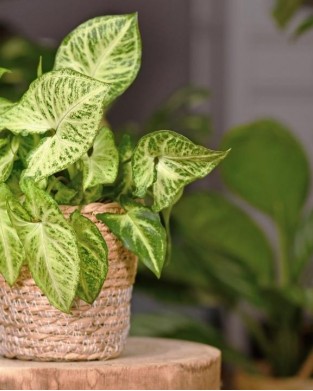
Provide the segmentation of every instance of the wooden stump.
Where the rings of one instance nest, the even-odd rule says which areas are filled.
[[[119,358],[106,361],[78,362],[41,362],[13,360],[0,358],[0,389],[41,389],[45,390],[52,389],[62,390],[71,389],[184,389],[220,389],[220,377],[221,355],[219,350],[206,345],[190,342],[166,339],[130,337],[123,353]]]

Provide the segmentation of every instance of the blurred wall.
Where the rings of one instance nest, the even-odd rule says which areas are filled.
[[[311,32],[296,41],[291,39],[287,33],[278,31],[271,17],[272,0],[224,0],[225,52],[224,96],[224,120],[225,129],[235,125],[262,117],[272,117],[284,121],[300,138],[309,155],[313,168],[313,33]],[[304,8],[303,13],[307,12]]]

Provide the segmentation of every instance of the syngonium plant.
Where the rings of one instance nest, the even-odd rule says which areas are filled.
[[[206,176],[228,153],[213,151],[193,143],[183,136],[168,130],[157,130],[142,137],[134,148],[127,134],[122,139],[120,146],[116,146],[113,133],[105,122],[104,115],[110,104],[129,87],[138,73],[141,57],[141,43],[136,14],[124,15],[97,17],[82,24],[64,39],[57,51],[53,70],[42,75],[41,60],[38,67],[38,76],[18,102],[12,102],[2,97],[0,102],[0,271],[8,284],[13,285],[18,279],[22,266],[28,267],[37,285],[47,297],[51,304],[62,311],[69,312],[74,298],[78,297],[91,304],[95,300],[104,282],[108,269],[107,246],[96,226],[79,212],[79,206],[93,202],[118,201],[123,208],[124,214],[105,213],[97,216],[141,261],[159,277],[166,257],[168,220],[171,209],[182,193],[184,186],[197,179]],[[59,209],[60,204],[77,205],[78,209],[67,220]],[[1,75],[9,71],[1,68]]]

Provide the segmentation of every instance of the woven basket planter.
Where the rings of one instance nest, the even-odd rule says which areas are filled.
[[[101,293],[94,303],[90,305],[78,299],[74,302],[71,314],[65,314],[51,306],[46,298],[35,284],[28,270],[24,268],[19,279],[13,288],[9,287],[1,276],[0,280],[0,355],[10,358],[44,361],[70,361],[108,359],[118,356],[124,347],[130,326],[130,302],[137,266],[137,258],[124,248],[121,243],[108,229],[104,224],[96,219],[95,215],[102,212],[119,213],[123,212],[117,203],[105,204],[95,203],[84,207],[80,212],[86,217],[95,222],[107,243],[109,251],[109,271]],[[62,210],[65,217],[69,216],[76,208],[62,206]]]

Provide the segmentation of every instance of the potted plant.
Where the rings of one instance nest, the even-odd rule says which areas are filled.
[[[129,326],[129,302],[136,269],[136,256],[159,278],[166,257],[168,220],[172,207],[179,198],[185,185],[205,176],[226,156],[227,152],[216,152],[194,144],[187,138],[169,130],[157,130],[142,137],[134,148],[126,134],[118,146],[103,116],[108,107],[134,80],[140,67],[141,45],[136,14],[98,17],[82,24],[64,39],[57,51],[53,70],[43,74],[41,60],[38,67],[38,76],[18,102],[12,102],[4,98],[0,99],[0,266],[1,278],[0,318],[1,330],[0,353],[7,357],[42,360],[81,360],[104,359],[118,355],[123,347]],[[1,68],[1,75],[9,71]]]

